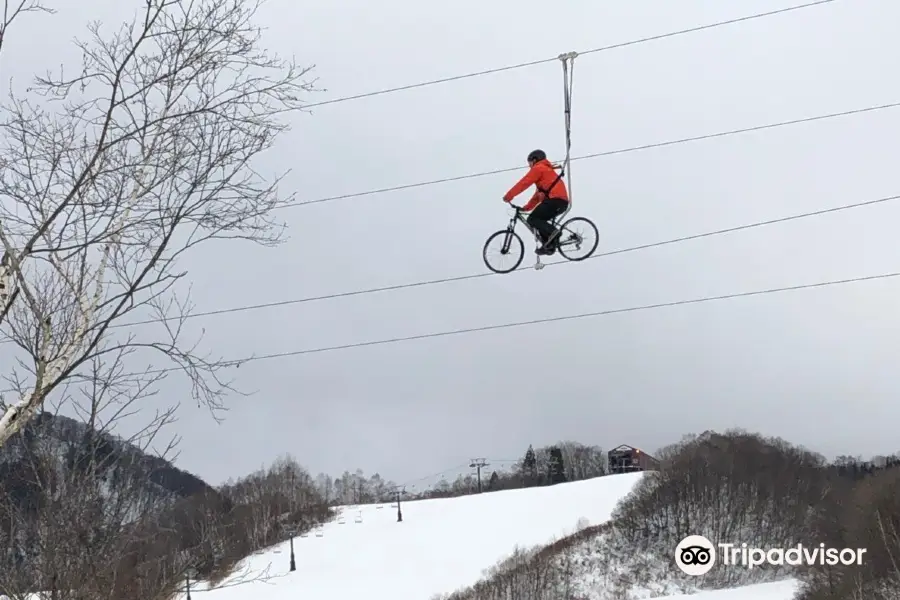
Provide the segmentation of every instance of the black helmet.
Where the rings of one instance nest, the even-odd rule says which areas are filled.
[[[537,162],[548,159],[547,158],[546,154],[543,150],[537,149],[528,154],[527,160],[529,163],[533,162]]]

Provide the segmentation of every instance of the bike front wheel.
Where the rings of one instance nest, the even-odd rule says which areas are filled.
[[[491,271],[500,274],[508,273],[518,268],[524,257],[524,244],[520,236],[513,231],[503,230],[494,233],[486,241],[483,251],[483,258],[486,265]]]
[[[592,221],[583,217],[576,217],[567,221],[560,226],[560,232],[558,238],[558,249],[560,254],[569,261],[580,261],[589,258],[595,251],[599,243],[599,231]]]

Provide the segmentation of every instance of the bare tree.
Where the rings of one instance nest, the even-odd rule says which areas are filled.
[[[7,38],[7,31],[14,21],[24,14],[41,12],[46,13],[51,13],[56,12],[42,4],[39,0],[4,0],[2,21],[0,21],[0,51],[2,51]]]
[[[865,478],[854,481],[847,478],[852,487],[840,494],[822,509],[823,516],[816,521],[810,537],[822,541],[831,547],[868,549],[860,564],[812,565],[801,573],[802,588],[798,598],[802,600],[890,600],[900,596],[900,471],[896,467],[875,472]]]
[[[17,347],[16,365],[6,376],[14,399],[0,417],[0,445],[33,416],[53,391],[76,387],[129,389],[143,394],[171,371],[186,373],[191,382],[193,398],[216,413],[224,408],[222,398],[232,387],[221,370],[239,364],[199,354],[197,340],[187,340],[182,329],[191,307],[186,294],[175,286],[187,274],[178,269],[185,254],[213,239],[239,239],[265,245],[279,244],[283,227],[271,214],[291,198],[281,198],[274,183],[258,176],[252,164],[286,128],[282,116],[302,109],[301,96],[313,89],[306,70],[261,49],[259,29],[252,24],[259,4],[242,0],[146,0],[133,20],[110,34],[94,22],[87,40],[76,42],[84,60],[78,76],[48,75],[38,78],[25,95],[11,95],[2,124],[3,144],[0,148],[0,242],[3,246],[0,315],[4,336]],[[128,316],[163,325],[120,330]],[[170,362],[167,368],[151,368],[152,352]],[[127,361],[134,372],[102,365]]]

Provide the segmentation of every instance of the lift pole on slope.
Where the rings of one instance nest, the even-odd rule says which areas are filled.
[[[473,458],[469,468],[475,468],[477,471],[477,479],[478,493],[482,493],[482,481],[481,474],[482,468],[489,466],[485,458],[478,458],[474,460]]]
[[[298,532],[298,528],[294,526],[290,526],[287,531],[290,537],[290,555],[289,572],[296,572],[296,562],[294,546],[294,537]]]
[[[198,570],[193,567],[188,567],[184,572],[185,579],[186,595],[186,600],[191,600],[191,579],[196,583],[199,574]]]
[[[401,497],[407,493],[404,487],[399,486],[395,486],[391,493],[394,495],[397,506],[397,522],[402,522]]]

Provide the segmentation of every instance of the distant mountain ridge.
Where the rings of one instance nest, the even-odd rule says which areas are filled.
[[[81,464],[86,463],[92,448],[94,461],[102,468],[97,475],[104,480],[124,475],[123,470],[132,475],[139,473],[146,477],[146,491],[161,501],[173,501],[206,492],[216,492],[213,488],[199,477],[176,467],[166,460],[144,453],[138,448],[113,435],[94,431],[86,424],[67,417],[45,412],[38,415],[0,449],[0,493],[8,493],[25,501],[28,494],[25,488],[32,488],[40,477],[35,468],[35,458],[40,457],[44,463],[49,456],[53,458],[57,472],[62,475],[69,474]]]

